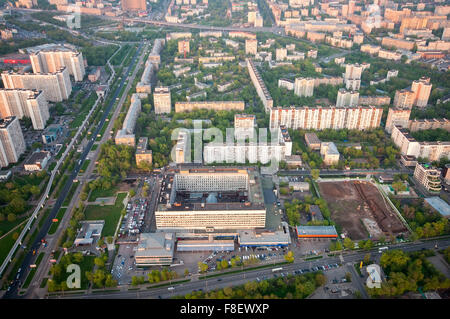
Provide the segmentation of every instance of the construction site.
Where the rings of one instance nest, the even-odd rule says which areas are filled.
[[[389,238],[391,235],[396,236],[407,232],[407,229],[387,201],[379,191],[375,185],[367,181],[335,181],[331,182],[319,182],[318,184],[321,196],[326,200],[330,209],[332,220],[341,227],[343,234],[353,240],[371,239],[376,240],[383,236]]]

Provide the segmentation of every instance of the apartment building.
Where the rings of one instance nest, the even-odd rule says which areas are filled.
[[[438,161],[442,158],[450,158],[450,142],[447,141],[443,142],[419,142],[410,135],[407,129],[402,128],[399,126],[394,125],[392,129],[391,139],[396,146],[400,148],[401,154],[407,156],[413,156],[416,158],[425,158],[431,161]]]
[[[160,53],[165,43],[165,39],[161,38],[157,38],[159,39],[155,39],[152,50],[148,57],[148,61],[149,61],[155,65],[157,67],[160,63],[161,62]]]
[[[428,77],[422,77],[418,80],[413,81],[411,87],[411,91],[413,91],[415,95],[414,98],[414,105],[418,106],[419,107],[426,107],[428,103],[428,101],[431,91],[432,85],[430,82],[430,78]]]
[[[184,112],[188,112],[192,111],[196,109],[204,109],[218,111],[225,110],[227,111],[232,110],[243,111],[245,106],[244,101],[199,101],[195,102],[175,102],[175,113]]]
[[[344,80],[346,87],[347,90],[359,90],[361,81],[361,77],[363,70],[363,66],[357,63],[355,64],[347,64],[344,76]]]
[[[130,146],[135,147],[135,136],[134,131],[137,119],[141,110],[141,101],[139,98],[138,94],[134,93],[131,98],[131,103],[130,105],[122,126],[122,129],[117,132],[115,140],[115,144],[126,145]]]
[[[284,88],[288,90],[294,90],[294,81],[288,79],[282,78],[278,80],[278,87],[280,87]]]
[[[383,49],[380,49],[378,52],[378,57],[384,59],[396,61],[400,61],[402,56],[402,53],[398,52],[395,52]]]
[[[258,43],[256,39],[246,39],[245,42],[245,54],[254,55],[258,54],[257,53],[257,45]]]
[[[135,158],[137,166],[139,166],[143,163],[153,164],[152,163],[152,150],[148,150],[147,148],[148,142],[148,138],[146,137],[140,137],[138,141],[135,154]]]
[[[401,90],[397,90],[394,97],[394,101],[393,103],[394,107],[401,108],[406,108],[411,109],[414,103],[415,97],[415,93],[409,89],[403,89]]]
[[[57,46],[37,51],[30,54],[31,65],[34,73],[53,73],[57,72],[64,67],[66,67],[70,75],[73,76],[76,82],[82,81],[86,73],[84,63],[82,52],[76,51],[63,46]]]
[[[298,96],[310,97],[313,96],[315,79],[311,78],[306,78],[300,77],[302,78],[296,78],[294,84],[294,93]]]
[[[403,39],[398,39],[387,37],[383,37],[382,42],[382,46],[387,48],[391,48],[393,47],[397,49],[401,49],[411,51],[414,47],[415,42],[405,40]]]
[[[361,105],[371,105],[375,106],[388,105],[390,104],[391,98],[388,96],[359,96],[358,104]]]
[[[19,161],[19,157],[25,152],[26,148],[25,142],[18,118],[15,116],[11,116],[0,119],[0,167],[5,167],[12,163],[16,163]]]
[[[284,61],[287,57],[287,49],[285,48],[277,48],[276,51],[276,61]]]
[[[409,121],[409,129],[412,133],[413,132],[421,130],[436,129],[442,129],[448,131],[450,131],[450,120],[445,118],[441,118],[439,119],[416,119]]]
[[[156,71],[156,65],[148,58],[145,64],[145,67],[140,80],[136,85],[136,93],[138,93],[143,97],[147,97],[151,92],[151,85],[153,78],[154,75]]]
[[[145,0],[121,0],[121,6],[123,11],[144,11],[147,9],[146,2]]]
[[[426,189],[431,192],[440,192],[442,187],[440,177],[441,171],[438,169],[432,167],[428,164],[417,163],[415,167],[414,174],[414,179],[419,183]]]
[[[190,41],[188,40],[179,40],[178,43],[178,53],[181,54],[188,54],[190,51]]]
[[[246,59],[248,71],[249,71],[250,77],[255,88],[265,108],[265,111],[268,112],[273,106],[273,100],[260,74],[256,67],[251,59]]]
[[[30,118],[34,129],[37,130],[43,130],[49,117],[48,104],[44,96],[42,91],[18,89],[0,89],[0,117],[3,118],[11,116],[15,116],[19,119],[21,119],[25,116]]]
[[[153,94],[155,113],[156,114],[170,113],[171,111],[171,98],[170,89],[167,87],[156,87]]]
[[[272,131],[272,141],[262,142],[251,142],[247,143],[243,142],[233,143],[226,142],[222,143],[216,142],[208,143],[204,148],[204,164],[219,163],[259,163],[265,164],[274,159],[278,161],[284,161],[287,156],[292,156],[292,142],[286,127],[281,126],[277,129]]]
[[[42,90],[47,101],[54,102],[60,102],[69,98],[72,90],[72,85],[69,76],[68,68],[64,67],[55,73],[39,73],[35,74],[27,73],[25,74],[15,73],[11,71],[4,71],[2,74],[2,80],[6,89],[19,89],[38,90]]]
[[[175,160],[176,164],[189,163],[191,158],[190,154],[191,146],[190,139],[190,135],[189,133],[184,131],[180,131],[178,135],[177,142],[175,148]]]
[[[410,108],[402,108],[394,107],[389,109],[385,128],[386,132],[391,133],[394,125],[398,126],[402,128],[408,128],[409,126],[409,121],[411,110]]]
[[[245,138],[247,137],[251,139],[255,136],[256,126],[257,128],[256,120],[256,116],[254,115],[242,114],[235,114],[234,119],[234,134],[236,139]]]
[[[343,88],[342,88],[338,90],[337,100],[336,103],[336,107],[353,107],[358,105],[359,97],[359,92],[355,91],[348,91]]]
[[[312,150],[320,150],[321,146],[321,142],[320,140],[315,133],[305,133],[305,141],[307,146]]]
[[[380,107],[369,106],[349,107],[337,107],[333,106],[327,107],[296,107],[293,106],[289,107],[276,107],[271,109],[270,116],[270,127],[275,128],[284,124],[287,128],[298,129],[310,129],[321,130],[329,128],[332,129],[350,129],[365,130],[379,127],[383,109]]]

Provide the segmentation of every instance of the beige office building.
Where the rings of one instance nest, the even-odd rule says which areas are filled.
[[[36,74],[26,73],[27,74],[14,73],[11,71],[6,71],[2,73],[2,80],[6,89],[19,89],[42,90],[47,101],[54,102],[60,102],[69,98],[72,91],[72,85],[69,77],[69,73],[66,67],[64,67],[55,73],[40,73]]]
[[[26,149],[26,145],[20,125],[18,118],[14,116],[10,116],[2,119],[0,119],[0,167],[5,167],[12,163],[17,163],[19,159],[20,155],[24,153]]]
[[[82,53],[62,46],[59,46],[54,48],[41,50],[30,54],[30,58],[34,74],[35,73],[53,73],[57,72],[64,67],[68,69],[69,74],[73,76],[76,82],[82,81],[86,73]]]
[[[155,114],[171,113],[171,100],[170,89],[167,87],[157,87],[154,92],[153,95],[154,100]]]
[[[11,116],[15,116],[19,119],[21,119],[25,116],[30,118],[34,129],[37,130],[43,130],[49,117],[48,103],[46,100],[42,91],[18,89],[0,89],[0,117],[4,118]]]

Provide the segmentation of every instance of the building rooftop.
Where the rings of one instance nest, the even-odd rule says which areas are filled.
[[[337,233],[335,227],[336,226],[298,226],[296,227],[298,236],[330,236],[337,237]]]
[[[154,233],[141,233],[138,246],[135,254],[135,258],[152,256],[165,257],[173,257],[174,251],[174,234],[161,232]]]
[[[438,196],[434,196],[434,197],[425,198],[425,201],[443,216],[449,218],[450,216],[450,205],[439,197]]]

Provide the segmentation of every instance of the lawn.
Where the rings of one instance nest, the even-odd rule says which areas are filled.
[[[4,233],[5,234],[18,225],[26,219],[26,217],[22,217],[24,218],[19,218],[14,221],[15,222],[10,222],[6,220],[2,222],[0,222],[0,235],[1,237]]]
[[[0,262],[3,262],[6,257],[7,256],[15,241],[13,238],[13,236],[14,232],[8,235],[0,240]]]
[[[58,212],[55,218],[58,219],[58,222],[53,222],[49,230],[48,234],[50,235],[55,233],[66,211],[66,208],[61,208]]]
[[[106,190],[98,188],[92,191],[91,192],[89,198],[89,202],[93,202],[99,197],[111,197],[115,195],[117,191],[117,189],[118,188],[114,187]]]
[[[82,167],[80,169],[80,173],[81,173],[85,172],[90,162],[90,160],[88,159],[84,161]]]
[[[73,182],[73,183],[64,201],[62,206],[67,206],[69,205],[71,200],[72,200],[74,194],[79,184],[79,182]]]
[[[121,211],[124,207],[122,202],[127,195],[127,193],[119,193],[116,199],[115,205],[102,206],[98,205],[89,205],[86,207],[85,214],[86,220],[104,220],[105,224],[102,232],[102,236],[113,236],[115,232],[119,218],[120,220]]]

